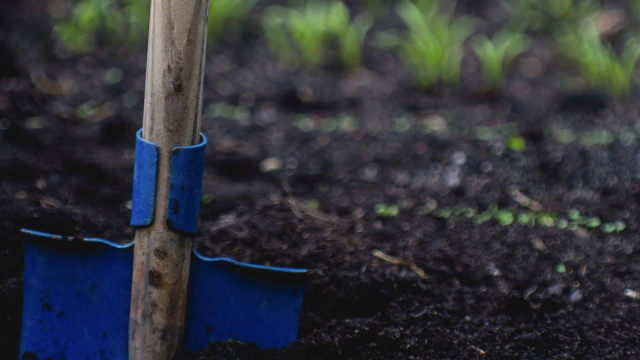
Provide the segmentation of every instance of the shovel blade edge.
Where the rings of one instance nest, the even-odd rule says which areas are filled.
[[[205,258],[194,251],[191,262],[190,288],[187,314],[185,346],[186,350],[196,351],[204,349],[209,342],[234,339],[244,342],[254,342],[259,348],[282,348],[296,340],[304,289],[304,283],[307,273],[305,269],[296,269],[269,267],[237,262],[227,258]]]
[[[86,238],[75,241],[71,238],[22,229],[25,235],[25,258],[20,359],[93,359],[128,360],[128,334],[133,255],[133,243],[121,245],[101,239]],[[194,251],[192,255],[188,305],[184,342],[186,350],[197,351],[205,349],[209,342],[233,339],[245,342],[255,342],[260,348],[282,348],[296,340],[306,274],[306,270],[260,266],[237,262],[227,258],[206,258]]]

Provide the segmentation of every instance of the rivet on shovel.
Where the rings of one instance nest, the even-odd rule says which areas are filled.
[[[143,127],[137,134],[131,225],[138,226],[133,244],[117,245],[106,240],[93,238],[75,239],[23,229],[25,236],[24,306],[20,352],[21,358],[172,360],[182,349],[201,350],[211,341],[231,339],[254,342],[261,347],[283,347],[296,339],[306,270],[267,267],[241,263],[225,258],[206,258],[193,251],[192,242],[197,226],[207,138],[200,133],[203,73],[208,7],[208,0],[152,0]]]

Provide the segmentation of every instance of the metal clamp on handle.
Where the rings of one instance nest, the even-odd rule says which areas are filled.
[[[204,166],[207,139],[205,135],[200,133],[202,140],[198,145],[175,147],[172,151],[169,186],[168,205],[166,210],[167,224],[172,230],[195,234],[197,230]],[[142,128],[136,134],[136,141],[131,222],[131,226],[149,226],[154,220],[159,150],[158,145],[142,138]]]

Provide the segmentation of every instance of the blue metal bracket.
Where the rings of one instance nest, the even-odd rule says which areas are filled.
[[[197,232],[197,228],[204,169],[204,163],[207,141],[206,136],[201,133],[201,142],[193,146],[175,147],[172,152],[169,184],[168,205],[166,210],[167,224],[173,230],[193,234]],[[142,128],[137,132],[136,155],[134,171],[134,185],[133,189],[131,226],[149,226],[154,220],[154,212],[155,208],[158,165],[158,145],[142,138]]]
[[[132,197],[132,211],[130,224],[133,226],[147,226],[153,223],[156,198],[156,189],[158,166],[158,145],[142,138],[142,128],[136,134],[136,140],[134,170],[133,190]]]
[[[173,230],[190,233],[196,233],[197,229],[203,179],[205,155],[207,140],[206,136],[201,133],[202,141],[198,144],[193,146],[175,147],[172,152],[167,213],[167,225]]]
[[[120,245],[102,239],[65,237],[24,229],[25,240],[24,299],[20,351],[20,359],[97,359],[126,360],[128,356],[128,330],[133,260],[132,243]],[[226,258],[207,258],[194,251],[192,255],[185,337],[185,350],[202,351],[209,342],[233,339],[246,342],[254,342],[261,348],[282,348],[296,340],[306,270],[262,266],[239,262]]]

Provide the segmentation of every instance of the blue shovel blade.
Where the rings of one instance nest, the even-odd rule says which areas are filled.
[[[115,360],[128,358],[128,330],[133,257],[132,244],[120,245],[101,239],[86,238],[76,241],[59,236],[27,230],[22,231],[27,234],[25,241],[24,296],[20,354],[21,359],[106,359]],[[266,267],[237,262],[224,258],[205,258],[194,251],[191,262],[187,323],[185,331],[185,349],[195,351],[203,350],[209,342],[233,339],[246,342],[252,341],[261,348],[284,347],[296,339],[306,270]]]

